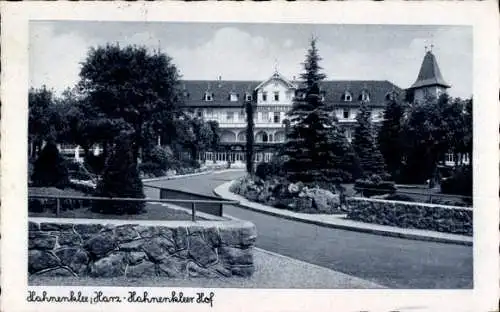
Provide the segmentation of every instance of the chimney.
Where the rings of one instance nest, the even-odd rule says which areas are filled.
[[[218,86],[220,89],[222,85],[221,82],[222,78],[220,74],[218,78],[219,84],[218,82]]]

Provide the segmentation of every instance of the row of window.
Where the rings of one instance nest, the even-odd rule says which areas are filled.
[[[237,93],[233,93],[233,92],[228,95],[228,100],[232,102],[238,102],[240,98],[240,95]],[[210,92],[206,91],[203,97],[204,102],[205,101],[214,101],[214,97],[215,97],[213,92]],[[252,95],[248,93],[244,94],[246,102],[247,101],[252,101]]]
[[[264,114],[259,112],[254,115],[254,121],[262,121],[270,123],[281,123],[281,112],[273,112],[269,115],[270,114]],[[238,112],[226,112],[226,117],[225,122],[232,122],[235,120],[246,121],[246,114],[242,111]],[[344,109],[342,112],[342,119],[350,119],[351,115],[351,111],[348,109]],[[197,117],[201,118],[203,117],[203,113],[200,109],[197,113]],[[212,112],[207,112],[207,117],[215,117]],[[376,118],[383,118],[383,113],[381,111]],[[355,118],[355,112],[351,118]],[[371,111],[370,114],[374,114]]]

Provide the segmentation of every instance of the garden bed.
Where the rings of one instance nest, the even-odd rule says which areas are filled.
[[[235,181],[234,181],[230,187],[231,192],[242,196],[251,201],[278,208],[298,212],[316,214],[342,214],[346,212],[344,207],[340,204],[340,196],[327,190],[316,187],[309,187],[301,183],[290,183],[278,178],[263,180],[255,176],[247,176]]]

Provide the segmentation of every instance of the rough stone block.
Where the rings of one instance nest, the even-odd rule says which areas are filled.
[[[175,241],[173,231],[173,229],[166,227],[162,226],[158,226],[160,227],[157,227],[158,235],[169,240],[173,242]]]
[[[147,254],[149,258],[156,262],[160,262],[171,254],[175,252],[175,246],[173,242],[165,238],[161,237],[156,237],[144,242],[142,246],[143,251]]]
[[[61,232],[58,237],[58,244],[61,246],[78,246],[82,244],[82,240],[80,236],[72,231],[70,232]]]
[[[186,271],[187,261],[178,259],[174,257],[170,257],[172,258],[167,258],[163,260],[163,262],[158,265],[158,275],[161,276],[166,276],[172,278],[176,278],[185,277],[186,275]]]
[[[149,261],[145,261],[135,265],[129,265],[126,272],[126,277],[138,277],[155,276],[156,274],[156,268],[155,264]]]
[[[215,271],[211,269],[204,268],[200,266],[193,262],[189,262],[188,261],[186,271],[187,269],[187,275],[190,277],[197,277],[214,278],[219,277],[219,274]]]
[[[215,263],[217,260],[217,255],[212,247],[202,238],[198,235],[194,235],[189,237],[189,255],[199,264],[204,267],[206,267],[211,264]]]
[[[176,249],[185,249],[188,247],[187,244],[188,232],[186,228],[184,227],[178,227],[173,230],[175,245],[176,245]]]
[[[240,229],[236,228],[220,228],[219,231],[222,246],[223,245],[232,246],[236,246],[240,245],[241,239],[240,233]]]
[[[79,234],[80,234],[83,239],[86,240],[94,236],[98,233],[100,232],[103,227],[101,224],[75,224],[73,228]]]
[[[139,234],[142,238],[150,238],[155,236],[159,234],[158,233],[157,227],[151,226],[147,226],[137,225],[139,226],[135,226],[134,228]]]
[[[139,234],[136,231],[132,225],[122,225],[124,226],[119,226],[115,228],[114,229],[114,234],[118,242],[127,242],[139,238]]]
[[[102,233],[97,235],[85,242],[84,247],[87,251],[91,253],[94,257],[99,258],[103,257],[105,255],[118,247],[118,245],[114,237],[109,233]]]
[[[140,263],[148,259],[146,253],[141,251],[139,252],[131,252],[127,254],[127,262],[131,265],[135,265]]]
[[[226,264],[233,265],[248,265],[253,264],[253,250],[250,248],[243,249],[232,247],[220,247],[219,250],[219,256],[222,262]]]
[[[70,230],[74,227],[73,226],[72,224],[59,223],[41,223],[40,225],[40,229],[43,231],[55,231],[66,230]]]
[[[89,255],[83,249],[77,248],[71,247],[73,248],[66,248],[60,249],[55,252],[56,256],[60,259],[62,264],[72,269],[77,275],[82,276],[87,273],[88,265],[90,261]]]
[[[243,246],[249,246],[254,245],[257,238],[257,230],[255,226],[248,226],[240,229],[240,244]]]
[[[207,228],[205,231],[205,237],[207,241],[211,246],[215,247],[219,247],[221,244],[221,239],[217,228],[215,227],[210,227],[212,228]]]
[[[30,249],[39,249],[50,250],[54,248],[56,243],[56,236],[41,232],[31,232],[29,236],[28,247]]]
[[[40,229],[40,225],[38,223],[29,221],[28,224],[28,230],[31,231],[39,231]]]
[[[122,243],[119,245],[119,249],[123,251],[128,251],[132,252],[137,251],[142,251],[142,247],[146,240],[147,239],[139,239],[131,241],[124,243]]]
[[[231,267],[231,271],[232,275],[244,277],[248,277],[252,275],[254,273],[255,269],[253,265],[244,265],[246,266],[240,265],[242,266],[233,266]]]
[[[28,250],[28,273],[32,274],[42,270],[58,267],[60,263],[59,259],[52,253],[47,251],[35,250]]]
[[[125,271],[125,265],[124,258],[123,254],[117,253],[113,253],[100,259],[92,264],[90,268],[90,276],[95,277],[114,277],[123,276]]]

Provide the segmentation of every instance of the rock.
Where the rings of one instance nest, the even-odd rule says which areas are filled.
[[[103,227],[101,224],[75,224],[73,228],[84,240],[86,240],[92,237],[96,234],[100,232]]]
[[[40,229],[40,228],[39,224],[35,222],[29,221],[28,224],[28,230],[31,231],[39,231]]]
[[[207,241],[211,246],[215,247],[219,247],[221,244],[221,239],[217,228],[215,227],[210,227],[212,228],[207,228],[205,232],[205,237]]]
[[[40,225],[40,229],[43,231],[53,231],[68,230],[72,230],[73,226],[74,225],[67,223],[69,224],[62,223],[58,224],[54,223],[41,223]]]
[[[162,226],[158,226],[160,227],[157,227],[158,234],[164,238],[168,239],[170,241],[174,242],[174,237],[173,230],[170,228]]]
[[[139,234],[142,238],[150,238],[156,236],[158,233],[157,227],[151,226],[146,226],[138,225],[140,226],[135,226],[134,228]]]
[[[118,247],[118,245],[115,240],[113,236],[109,233],[102,233],[97,235],[85,242],[84,248],[97,258],[100,258]]]
[[[240,245],[245,247],[249,246],[254,245],[257,238],[257,230],[254,224],[253,226],[249,226],[241,228],[239,234],[240,232]]]
[[[114,234],[118,242],[125,242],[133,240],[140,237],[139,236],[139,235],[133,227],[133,226],[129,225],[125,225],[123,226],[119,226],[115,228],[114,229]]]
[[[72,269],[77,275],[81,276],[86,274],[87,272],[88,265],[90,261],[89,255],[83,249],[77,248],[71,247],[73,248],[66,248],[60,249],[55,252],[57,256],[61,261],[62,264]]]
[[[57,276],[61,277],[76,276],[69,268],[61,267],[56,267],[58,268],[51,269],[37,273],[35,274],[38,276],[42,276],[57,277]]]
[[[216,272],[206,268],[201,267],[195,263],[193,262],[189,262],[188,261],[186,270],[189,277],[199,277],[214,278],[219,276]]]
[[[232,275],[234,275],[244,277],[248,277],[252,276],[255,270],[254,266],[252,265],[247,265],[243,266],[233,266],[231,267],[231,271]]]
[[[253,264],[253,252],[251,248],[243,249],[231,247],[220,247],[219,250],[219,256],[223,263],[231,265],[231,266],[236,265],[248,265]]]
[[[61,232],[58,237],[58,244],[61,246],[78,246],[82,244],[82,240],[80,236],[77,234],[73,232]]]
[[[198,235],[194,235],[189,237],[189,255],[199,264],[204,267],[206,267],[211,264],[217,261],[217,255],[213,249]]]
[[[123,254],[114,253],[100,259],[91,265],[90,270],[90,275],[93,277],[114,277],[123,276],[125,267],[124,258]]]
[[[128,266],[126,273],[126,277],[141,277],[152,276],[156,276],[156,271],[155,264],[149,261],[145,261],[136,265],[132,265]]]
[[[127,258],[127,262],[131,265],[135,265],[140,263],[147,259],[147,257],[146,253],[141,251],[142,252],[132,252],[128,253]]]
[[[143,239],[138,239],[128,242],[119,244],[119,249],[123,251],[131,251],[129,252],[138,251],[142,251],[142,247],[145,242],[145,240]]]
[[[172,278],[177,278],[184,277],[186,274],[186,269],[187,261],[178,259],[179,258],[172,257],[171,258],[167,258],[163,260],[163,262],[158,265],[158,272],[159,276],[166,276]]]
[[[42,270],[58,267],[60,265],[60,261],[53,253],[45,251],[37,250],[28,250],[28,273],[32,274]]]
[[[165,238],[161,237],[156,237],[144,243],[142,247],[143,251],[147,254],[149,258],[156,262],[160,262],[171,254],[175,252],[175,244],[171,241]]]
[[[219,230],[220,239],[222,245],[231,246],[239,246],[241,241],[241,236],[239,230],[241,229],[237,228],[221,227]]]
[[[185,227],[178,227],[173,230],[173,232],[176,249],[185,249],[188,247],[187,244],[188,231],[187,230]]]
[[[29,237],[28,245],[28,249],[40,249],[51,250],[55,247],[56,241],[56,237],[42,232],[30,232]]]

